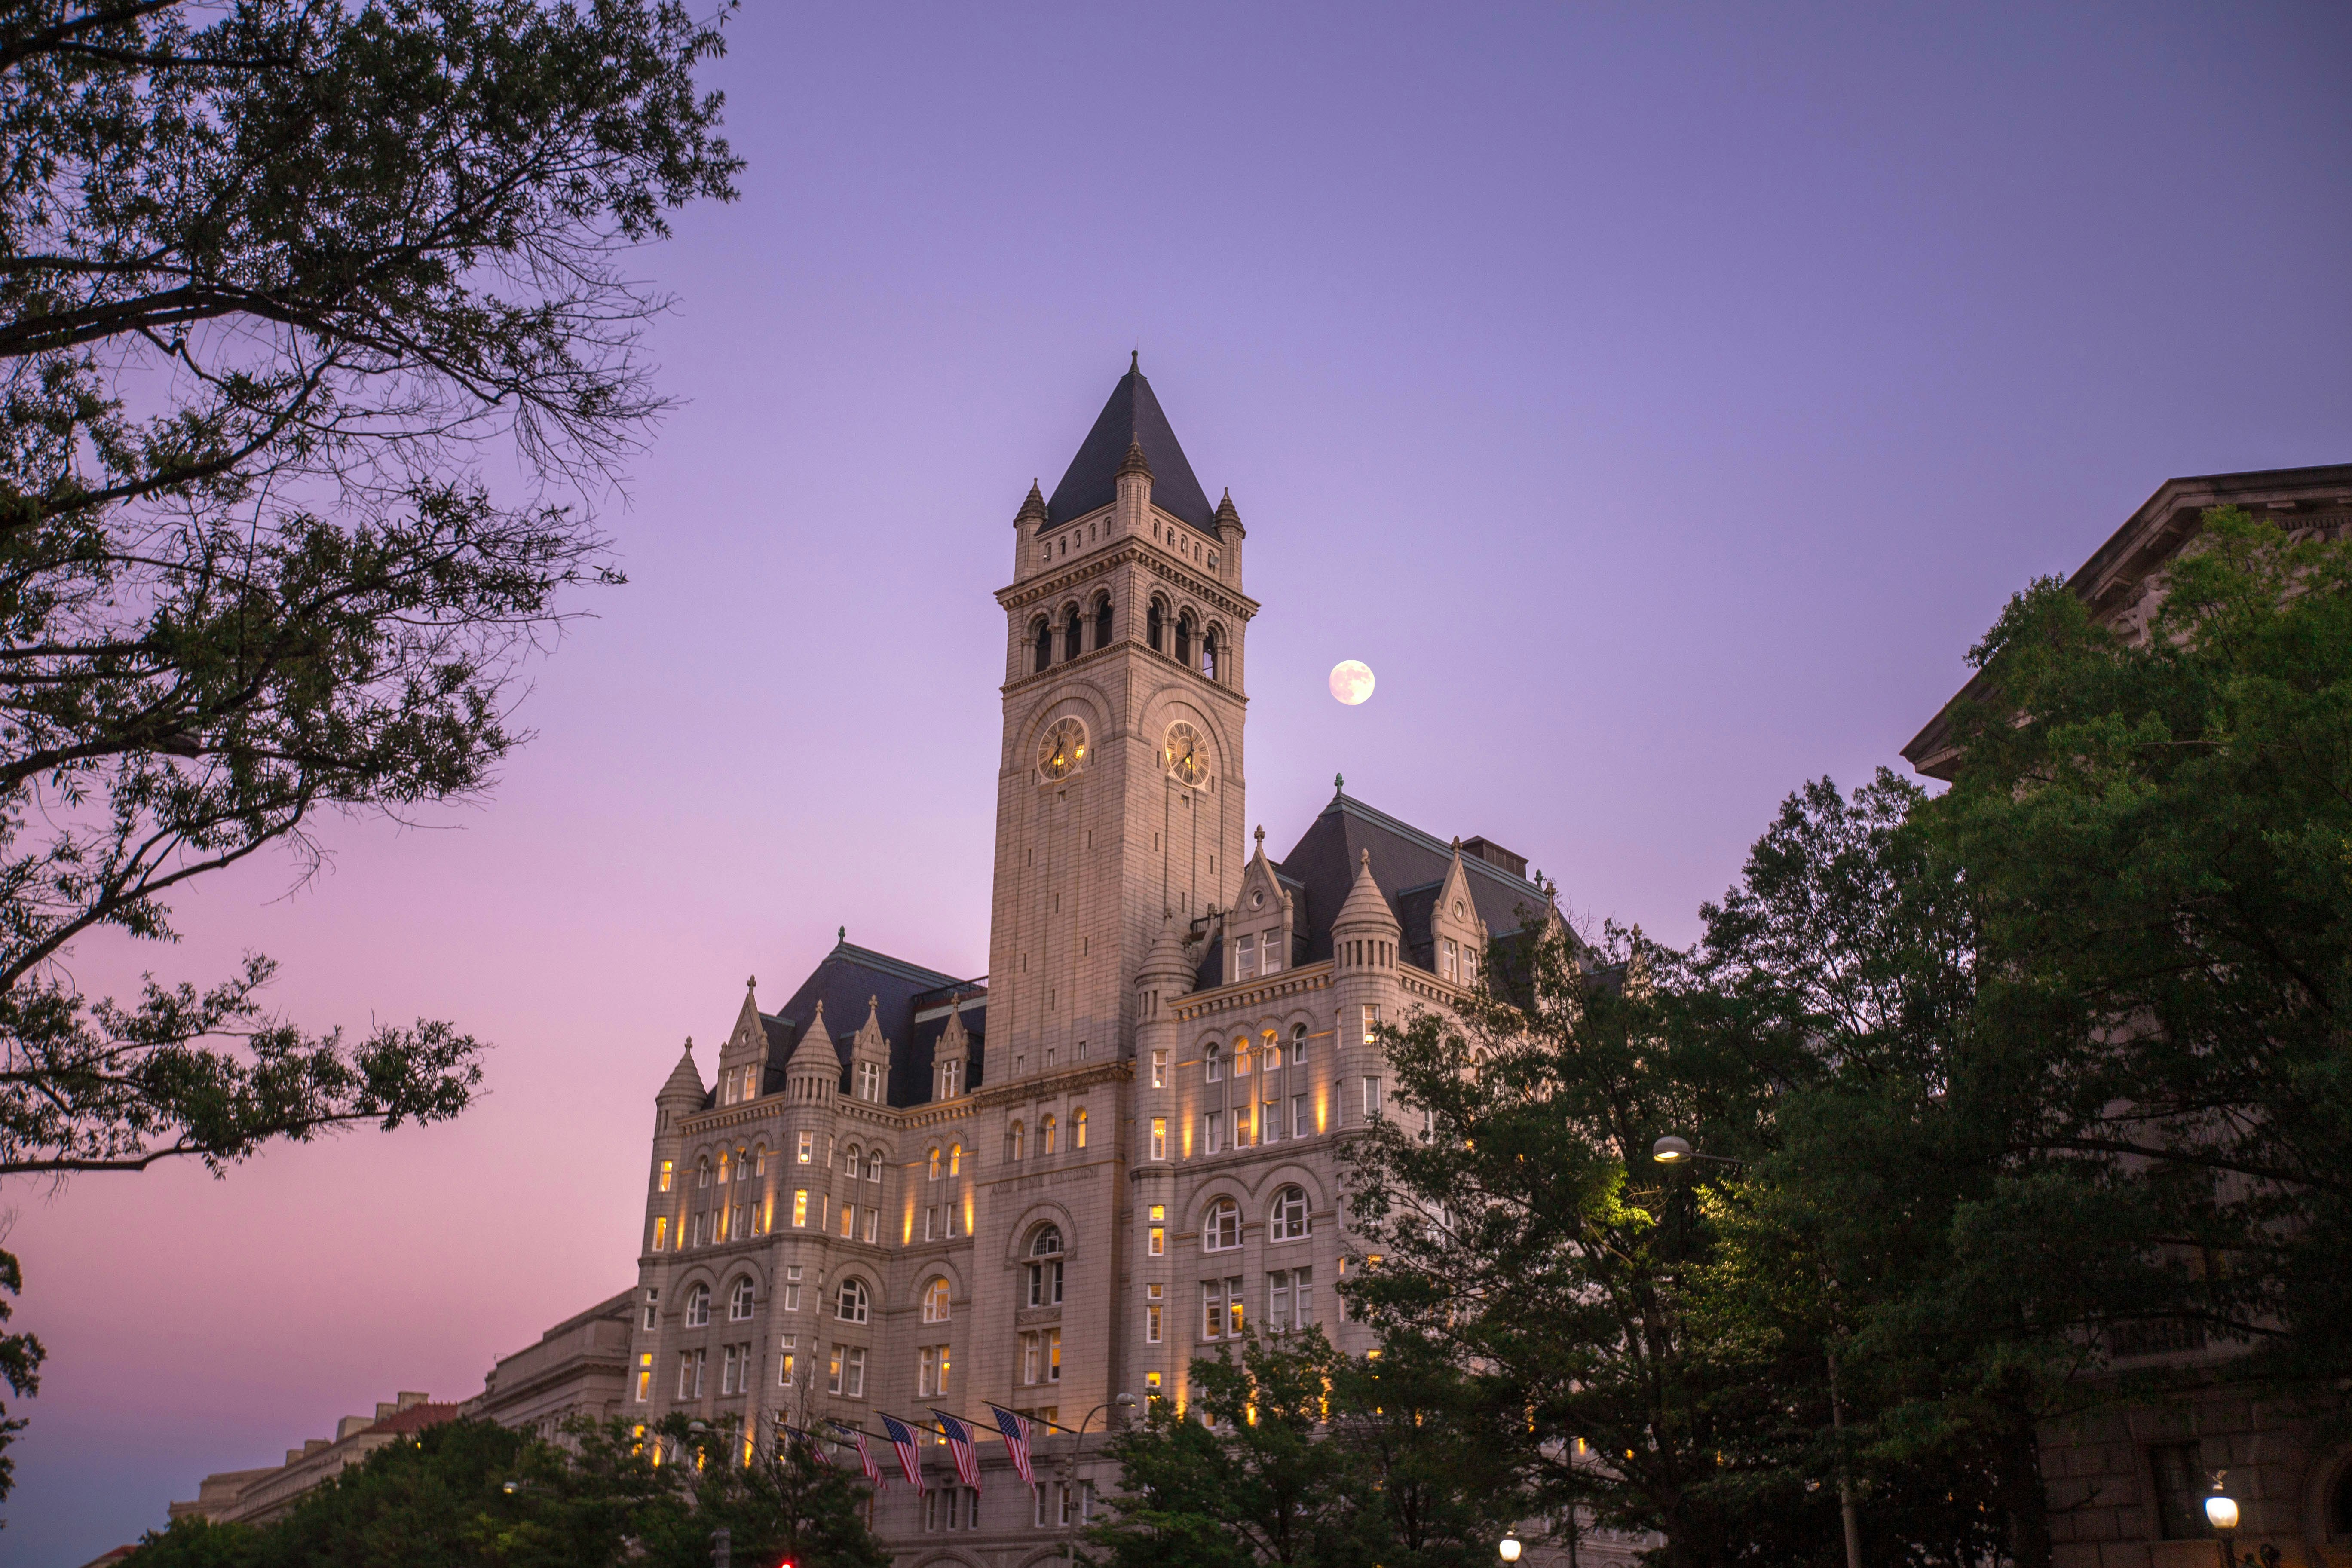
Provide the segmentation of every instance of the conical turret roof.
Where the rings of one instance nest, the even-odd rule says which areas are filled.
[[[1334,931],[1353,927],[1378,926],[1394,933],[1401,930],[1391,907],[1373,878],[1368,849],[1361,852],[1358,875],[1333,923]]]
[[[1182,990],[1189,991],[1195,977],[1195,965],[1187,956],[1181,933],[1172,914],[1164,911],[1161,927],[1138,972],[1139,977],[1181,984]]]
[[[694,1062],[692,1042],[689,1037],[680,1058],[657,1094],[657,1100],[689,1099],[697,1102],[706,1098],[708,1090]]]
[[[1045,503],[1036,481],[1033,479],[1032,487],[1018,510],[1014,521],[1016,525],[1045,521],[1047,515]]]
[[[1139,448],[1153,479],[1152,502],[1160,510],[1208,534],[1215,534],[1214,512],[1147,380],[1140,373],[1138,361],[1132,361],[1129,373],[1119,380],[1053,495],[1047,508],[1049,523],[1059,524],[1113,503],[1117,479],[1131,448]]]
[[[823,1065],[827,1071],[837,1073],[841,1070],[840,1058],[824,1024],[823,1004],[821,999],[817,1004],[811,1023],[789,1059],[792,1066]]]

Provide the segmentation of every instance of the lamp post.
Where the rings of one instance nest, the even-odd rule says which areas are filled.
[[[1507,1534],[1498,1544],[1498,1556],[1504,1563],[1516,1563],[1521,1555],[1522,1544],[1515,1536]]]
[[[1840,1454],[1837,1479],[1847,1568],[1862,1568],[1858,1518],[1850,1476]],[[1685,1138],[1670,1134],[1658,1138],[1653,1144],[1653,1161],[1669,1168],[1700,1162],[1737,1166],[1742,1163],[1738,1160],[1698,1152]],[[1833,1429],[1842,1436],[1844,1426],[1837,1355],[1832,1347],[1827,1355]]]
[[[2206,1517],[2217,1534],[2222,1568],[2234,1568],[2233,1538],[2240,1521],[2239,1504],[2224,1490],[2226,1471],[2215,1473],[2213,1492],[2202,1501]]]
[[[1129,1410],[1135,1408],[1138,1402],[1131,1393],[1119,1393],[1113,1400],[1097,1406],[1083,1417],[1063,1465],[1064,1508],[1068,1510],[1070,1497],[1076,1486],[1076,1468],[1086,1429],[1095,1415],[1109,1409]],[[1068,1527],[1070,1531],[1066,1545],[1066,1563],[1075,1563],[1075,1537],[1077,1516],[1074,1510]]]

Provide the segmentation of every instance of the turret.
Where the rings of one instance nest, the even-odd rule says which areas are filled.
[[[1139,437],[1131,437],[1125,455],[1116,472],[1116,525],[1132,532],[1142,530],[1148,521],[1151,491],[1154,477]]]
[[[1223,543],[1221,574],[1225,581],[1238,586],[1242,581],[1243,543],[1246,533],[1227,489],[1222,498],[1214,514],[1215,528]]]
[[[829,1104],[838,1090],[841,1068],[838,1053],[825,1027],[821,999],[808,1027],[787,1063],[788,1095],[793,1101]]]
[[[1374,879],[1367,850],[1360,856],[1359,875],[1332,924],[1334,992],[1338,1013],[1339,1102],[1335,1122],[1351,1126],[1382,1110],[1390,1075],[1376,1034],[1381,1026],[1402,1024],[1397,972],[1402,931],[1388,900]]]

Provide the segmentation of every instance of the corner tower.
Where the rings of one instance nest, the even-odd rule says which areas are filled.
[[[1229,498],[1212,507],[1147,380],[1132,360],[1048,501],[1034,484],[1016,516],[1014,580],[996,595],[1008,618],[990,973],[990,1083],[1126,1051],[1134,1024],[1134,976],[1169,912],[1180,931],[1231,900],[1244,864],[1245,629],[1259,606],[1242,592],[1240,519]]]

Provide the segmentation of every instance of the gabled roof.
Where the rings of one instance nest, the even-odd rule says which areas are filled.
[[[1161,510],[1213,537],[1218,537],[1213,510],[1149,384],[1134,363],[1118,382],[1047,503],[1047,527],[1056,526],[1108,505],[1116,499],[1116,478],[1131,445],[1140,445],[1152,474],[1151,502]]]
[[[1454,859],[1452,845],[1338,791],[1277,868],[1284,880],[1305,888],[1298,912],[1305,947],[1295,962],[1314,963],[1331,956],[1331,926],[1352,889],[1367,851],[1373,880],[1398,919],[1407,958],[1420,967],[1429,967],[1430,918],[1436,892]],[[1520,906],[1541,909],[1547,901],[1535,884],[1482,858],[1462,857],[1473,900],[1491,935],[1499,939],[1521,928]]]

